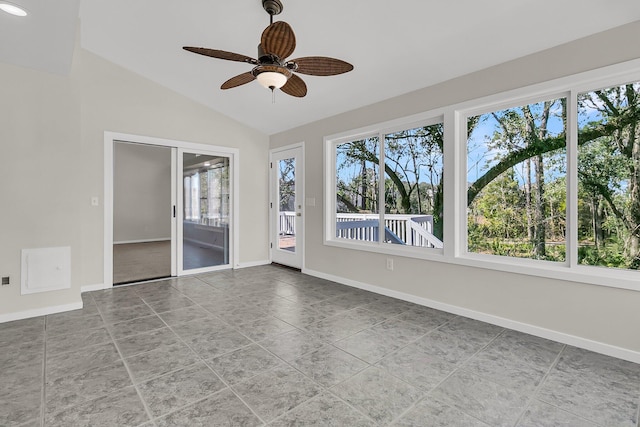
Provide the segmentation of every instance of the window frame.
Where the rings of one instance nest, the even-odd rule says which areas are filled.
[[[640,291],[640,271],[582,265],[578,263],[578,228],[572,224],[578,224],[578,187],[577,170],[578,148],[577,139],[578,131],[577,100],[578,94],[623,84],[640,81],[640,58],[576,74],[442,107],[405,117],[331,135],[324,137],[324,197],[323,244],[329,246],[446,263],[617,288]],[[507,108],[559,97],[566,97],[567,101],[567,177],[567,210],[566,257],[564,262],[547,261],[494,255],[469,253],[467,249],[467,208],[466,204],[467,156],[467,117]],[[339,144],[376,135],[381,140],[380,150],[384,151],[384,135],[395,132],[442,121],[444,128],[443,176],[444,200],[444,211],[443,249],[424,248],[348,240],[335,238],[336,192],[336,168],[335,147]],[[383,152],[380,161],[382,177],[384,157]]]
[[[439,111],[435,110],[406,118],[387,122],[339,135],[325,138],[325,165],[330,164],[330,173],[324,168],[327,177],[326,182],[325,206],[326,210],[325,218],[331,217],[332,221],[324,221],[324,243],[331,246],[352,248],[365,251],[420,258],[427,258],[434,255],[438,256],[443,253],[443,249],[388,244],[383,241],[385,233],[378,233],[378,242],[363,241],[344,239],[336,237],[336,189],[337,185],[336,160],[336,147],[343,144],[366,138],[377,137],[379,142],[379,159],[378,168],[380,179],[378,190],[378,218],[379,224],[384,224],[385,204],[384,179],[385,175],[384,166],[385,159],[384,146],[386,135],[406,130],[443,123],[444,117]]]
[[[463,182],[466,183],[468,179],[468,159],[467,150],[468,146],[467,123],[468,118],[511,108],[516,108],[553,99],[567,98],[567,115],[571,114],[569,108],[571,92],[567,91],[555,92],[551,91],[542,95],[527,97],[472,109],[460,110],[462,123],[465,127],[458,135],[456,143],[461,145],[460,150],[464,153],[458,164],[464,174]],[[507,262],[514,259],[532,261],[542,266],[551,265],[560,265],[569,266],[569,252],[573,250],[574,242],[570,243],[568,235],[569,227],[567,227],[567,234],[565,238],[565,261],[551,261],[495,255],[469,252],[468,247],[468,218],[465,212],[464,218],[460,217],[460,234],[458,244],[465,257],[482,261],[493,262],[496,257]],[[569,224],[569,211],[570,197],[569,193],[570,183],[569,172],[570,164],[574,162],[571,158],[569,147],[569,133],[570,122],[567,116],[566,142],[565,140],[567,169],[566,175],[567,187],[567,210],[565,214]],[[460,192],[460,204],[467,209],[467,191],[464,187]],[[577,247],[575,251],[577,257]]]

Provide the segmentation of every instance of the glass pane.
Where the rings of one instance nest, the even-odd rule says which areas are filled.
[[[184,189],[183,212],[184,216],[183,227],[183,269],[187,270],[229,264],[229,158],[223,157],[184,153],[183,158],[183,177]]]
[[[566,147],[565,134],[566,100],[562,98],[493,112],[469,118],[467,155],[468,252],[555,261],[565,261],[566,199]]]
[[[578,237],[579,241],[578,256],[579,264],[637,270],[640,266],[640,120],[640,83],[633,83],[586,93],[579,95],[578,128],[578,177],[579,181],[578,206]]]
[[[385,216],[385,233],[384,242],[394,244],[442,248],[443,213],[443,125],[440,123],[385,135]]]
[[[378,201],[379,183],[379,142],[377,136],[341,144],[336,147],[336,169],[337,173],[336,204],[336,236],[340,238],[378,242],[379,224],[379,205]]]
[[[295,158],[281,159],[278,163],[279,178],[278,181],[279,203],[279,230],[278,248],[289,251],[295,252],[296,246],[296,234],[295,225],[296,219],[295,198]]]

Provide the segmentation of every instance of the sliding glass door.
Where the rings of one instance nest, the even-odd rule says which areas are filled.
[[[180,149],[178,155],[178,165],[181,170],[180,177],[182,182],[178,186],[179,213],[178,218],[178,272],[193,273],[213,270],[215,267],[230,266],[230,240],[231,212],[230,187],[231,165],[229,155],[219,155],[214,153],[198,152]]]

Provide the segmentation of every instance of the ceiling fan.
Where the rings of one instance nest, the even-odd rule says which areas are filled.
[[[296,46],[295,34],[289,24],[283,21],[273,22],[273,16],[282,13],[283,6],[280,0],[262,0],[263,7],[270,16],[270,25],[263,31],[258,49],[258,59],[235,53],[207,48],[184,46],[185,50],[202,55],[231,61],[244,62],[255,66],[252,70],[233,77],[222,84],[221,89],[225,90],[243,85],[256,80],[264,87],[273,90],[280,89],[287,94],[296,97],[304,97],[307,93],[307,87],[304,81],[294,73],[318,76],[330,76],[342,74],[353,70],[353,66],[345,61],[328,57],[312,56],[286,60],[293,52]]]

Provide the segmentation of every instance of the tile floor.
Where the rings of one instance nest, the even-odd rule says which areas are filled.
[[[0,324],[0,426],[379,426],[576,426],[637,427],[640,398],[640,366],[583,350],[304,275],[284,268],[268,266],[149,283],[84,294],[85,307],[78,311]]]

